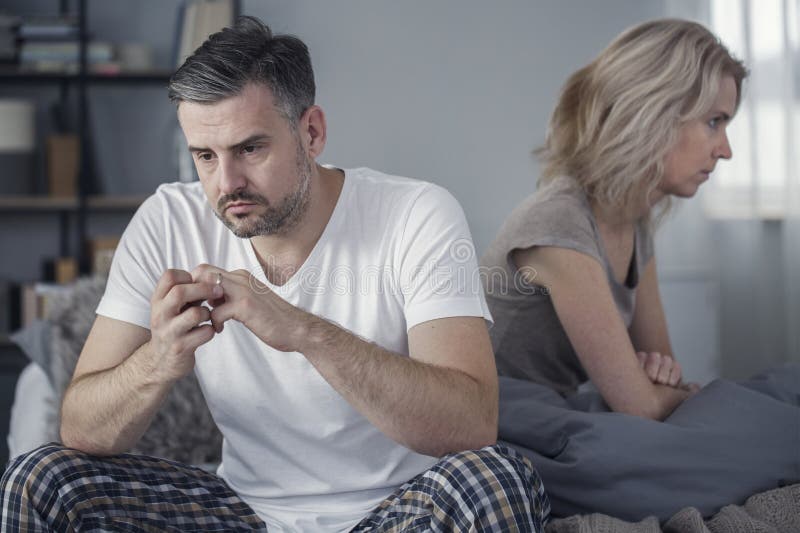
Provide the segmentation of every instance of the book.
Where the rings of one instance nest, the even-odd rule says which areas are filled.
[[[72,62],[77,63],[79,59],[80,47],[78,42],[64,41],[42,42],[33,42],[29,41],[23,43],[20,49],[20,63],[34,63],[40,61],[60,61],[66,63]],[[87,61],[95,63],[111,61],[114,57],[112,44],[105,42],[92,42],[87,44]]]
[[[18,32],[20,39],[31,40],[47,40],[54,39],[58,40],[71,39],[77,40],[79,36],[79,30],[77,20],[72,17],[32,17],[24,19],[19,25]]]

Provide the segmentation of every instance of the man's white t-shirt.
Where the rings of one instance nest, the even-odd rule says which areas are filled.
[[[215,217],[199,183],[163,185],[140,207],[125,232],[115,254],[107,287],[96,313],[149,328],[150,299],[158,280],[166,269],[192,270],[204,262],[229,271],[244,269],[252,273],[254,290],[271,290],[292,304],[330,321],[386,349],[408,356],[407,330],[422,322],[450,316],[480,316],[491,320],[483,295],[470,233],[460,204],[444,189],[431,183],[391,176],[364,168],[345,171],[344,185],[327,227],[305,262],[282,287],[268,283],[249,240],[238,238]],[[344,531],[350,529],[399,486],[434,465],[437,458],[420,455],[386,437],[337,393],[301,354],[281,352],[266,345],[240,323],[229,320],[223,331],[196,351],[196,373],[212,414],[224,437],[220,475],[274,531]]]

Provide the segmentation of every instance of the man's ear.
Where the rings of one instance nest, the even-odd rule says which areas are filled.
[[[317,158],[323,152],[326,141],[326,119],[322,108],[316,105],[313,105],[304,112],[299,121],[300,135],[306,145],[308,152],[313,158]]]

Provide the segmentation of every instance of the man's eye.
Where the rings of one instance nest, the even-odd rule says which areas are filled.
[[[247,145],[242,148],[242,151],[246,153],[253,153],[257,150],[257,146],[255,145]]]
[[[212,154],[208,153],[197,153],[197,158],[203,161],[209,161],[213,158]]]

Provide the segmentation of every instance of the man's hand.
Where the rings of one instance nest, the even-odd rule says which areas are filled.
[[[233,319],[241,323],[266,344],[278,350],[286,352],[301,351],[301,343],[306,336],[311,315],[287,302],[278,296],[246,270],[227,271],[213,266],[204,264],[194,269],[191,277],[197,285],[216,286],[218,281],[224,295],[209,300],[209,304],[213,307],[210,318],[214,331],[221,332],[226,321]]]
[[[161,276],[151,299],[151,336],[150,347],[154,360],[154,368],[166,381],[175,381],[188,374],[193,369],[195,361],[194,356],[196,349],[212,339],[215,333],[214,328],[209,324],[199,325],[211,319],[211,311],[206,307],[201,305],[203,301],[220,298],[223,293],[222,288],[210,283],[194,282],[191,273],[181,270],[168,270]]]
[[[150,329],[98,315],[84,346],[71,383],[64,395],[61,413],[61,437],[66,445],[94,455],[115,455],[129,450],[146,430],[174,383],[193,370],[195,349],[213,338],[214,331],[211,325],[198,325],[210,319],[210,309],[201,306],[203,301],[221,296],[221,289],[205,283],[194,283],[189,272],[181,270],[167,270],[160,278],[151,297]]]

